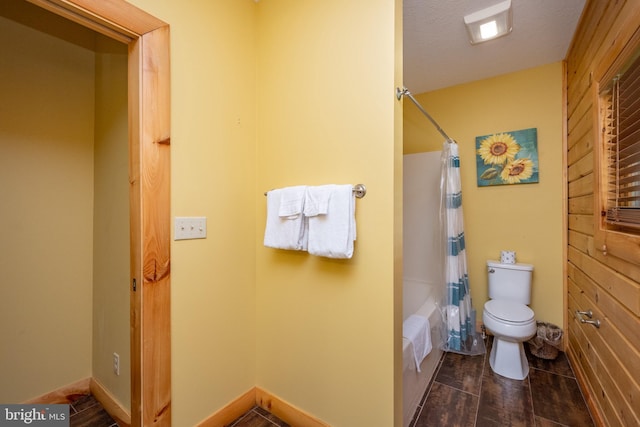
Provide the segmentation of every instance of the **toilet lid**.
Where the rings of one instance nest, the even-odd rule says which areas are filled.
[[[534,319],[534,313],[530,308],[523,304],[510,301],[500,300],[489,300],[484,307],[486,312],[494,318],[512,323],[527,323]]]

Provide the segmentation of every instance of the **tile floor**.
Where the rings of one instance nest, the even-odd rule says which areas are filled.
[[[256,405],[255,407],[227,426],[228,427],[290,427],[290,425],[286,423],[264,409]]]
[[[70,427],[117,427],[117,424],[94,397],[90,394],[85,396],[80,396],[70,404]]]
[[[109,415],[98,401],[91,395],[79,396],[70,404],[70,427],[118,427],[116,421]],[[259,406],[255,406],[236,420],[225,427],[292,427]]]
[[[495,374],[489,366],[489,354],[492,337],[487,340],[487,354],[479,356],[464,356],[454,353],[445,353],[409,427],[497,427],[512,426],[545,427],[579,426],[586,427],[594,425],[566,355],[560,352],[556,360],[540,359],[530,354],[525,343],[530,367],[529,375],[524,381],[511,380]],[[84,396],[70,404],[71,427],[117,427],[116,423],[92,396]],[[292,427],[258,406],[256,406],[226,427]]]
[[[560,352],[556,360],[544,360],[531,355],[525,343],[530,369],[529,376],[523,381],[507,379],[494,373],[489,364],[489,355],[492,336],[487,341],[487,354],[479,356],[464,356],[453,353],[445,353],[413,419],[410,427],[451,426],[467,427],[504,426],[556,427],[563,426],[594,426],[593,422],[566,355]]]

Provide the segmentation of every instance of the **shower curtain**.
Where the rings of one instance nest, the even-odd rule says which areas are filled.
[[[441,168],[441,202],[440,213],[445,255],[444,260],[444,275],[446,286],[444,294],[444,307],[441,311],[443,316],[443,350],[465,354],[481,354],[485,352],[484,342],[475,330],[475,318],[476,312],[473,308],[470,293],[466,259],[461,191],[458,150],[457,142],[448,139],[443,146]]]

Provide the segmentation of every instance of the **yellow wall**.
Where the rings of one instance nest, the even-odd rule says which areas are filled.
[[[171,196],[172,216],[206,216],[208,238],[201,240],[173,241],[171,249],[172,396],[172,417],[174,426],[193,426],[255,386],[256,318],[255,268],[256,200],[255,161],[256,151],[256,4],[253,0],[212,1],[134,0],[133,4],[170,24],[171,38]]]
[[[401,1],[375,0],[364,9],[354,2],[277,0],[217,2],[194,0],[187,5],[169,0],[134,0],[130,2],[171,24],[172,144],[172,216],[207,216],[208,239],[172,242],[172,416],[174,425],[194,425],[256,385],[334,426],[390,426],[401,422],[399,386],[401,302],[399,298],[401,251],[401,104],[393,96],[401,74]],[[358,235],[354,259],[340,261],[268,249],[262,246],[265,211],[264,190],[300,183],[315,184],[364,182],[370,191],[357,205]],[[84,310],[67,293],[60,301],[74,304],[65,312],[77,319]],[[86,359],[81,378],[91,375],[90,346],[85,342]],[[76,181],[92,191],[93,170],[89,167],[87,179]],[[80,235],[92,236],[90,198],[87,228]],[[43,384],[43,392],[61,386],[60,381]],[[83,325],[91,338],[91,311]],[[91,261],[91,239],[82,253]],[[93,137],[93,113],[85,120]],[[84,307],[91,307],[91,293],[86,294]],[[89,149],[87,164],[93,166],[93,152]],[[64,262],[79,262],[65,253]],[[15,287],[9,297],[22,296]],[[30,69],[51,70],[41,64]]]
[[[394,225],[394,197],[401,188],[395,174],[400,156],[401,139],[394,140],[401,118],[394,122],[395,109],[400,108],[394,94],[397,64],[396,49],[396,7],[402,3],[391,0],[371,0],[364,9],[358,2],[278,0],[258,2],[258,163],[254,200],[258,207],[255,238],[257,261],[257,385],[334,426],[392,426],[402,408],[394,405],[394,365],[400,346],[395,317],[401,310],[394,312],[394,240],[398,239]],[[356,203],[357,239],[352,260],[334,260],[295,252],[270,249],[262,245],[265,222],[265,190],[298,184],[359,183],[367,184],[368,194]]]
[[[537,319],[563,326],[563,310],[562,247],[564,231],[562,225],[563,199],[562,64],[558,62],[532,69],[418,95],[416,98],[448,134],[459,143],[466,237],[470,281],[475,308],[481,321],[482,306],[487,299],[486,259],[499,259],[501,249],[516,250],[518,262],[534,264],[532,307]],[[497,132],[518,130],[537,127],[540,182],[535,184],[482,187],[476,185],[475,137]],[[405,100],[405,153],[441,150],[443,139],[426,119],[409,100]]]
[[[335,426],[398,424],[398,395],[399,325],[400,201],[398,104],[393,93],[399,73],[399,0],[374,0],[364,10],[353,2],[277,0],[216,2],[193,0],[187,7],[170,0],[132,0],[137,5],[171,24],[172,80],[172,214],[208,216],[208,239],[172,243],[172,332],[173,424],[193,425],[256,384]],[[77,77],[77,69],[93,70],[93,54],[63,51],[50,56],[45,49],[22,65],[36,74],[28,96],[6,83],[14,67],[1,66],[3,90],[13,101],[11,125],[42,112],[21,101],[46,98],[52,87],[43,79],[56,73],[86,89],[77,99],[72,91],[51,94],[57,114],[68,107],[78,120],[70,122],[48,113],[36,118],[43,132],[18,139],[7,124],[1,126],[3,150],[1,173],[23,177],[25,186],[37,181],[53,186],[37,194],[17,186],[3,186],[2,200],[18,207],[3,222],[20,225],[4,231],[11,250],[2,260],[2,325],[21,325],[2,332],[6,341],[64,351],[47,359],[35,374],[25,359],[41,350],[33,346],[27,355],[3,351],[0,367],[23,366],[2,378],[38,378],[44,392],[91,374],[91,291],[91,264],[93,149],[84,139],[93,137],[93,102],[84,97],[93,93],[93,78]],[[520,261],[535,264],[533,306],[538,318],[562,325],[562,142],[562,64],[556,64],[424,94],[418,98],[448,132],[460,142],[471,282],[477,309],[486,299],[485,259],[497,257],[501,249],[516,249]],[[357,203],[358,237],[353,260],[332,260],[263,248],[265,190],[283,185],[365,182],[370,193]],[[537,126],[540,167],[540,184],[478,188],[475,183],[474,136]],[[439,149],[442,139],[423,118],[411,118],[412,106],[405,103],[406,152]],[[51,123],[55,132],[73,132],[73,152],[87,163],[65,165],[61,171],[46,168],[52,158],[68,161],[66,147],[35,142],[53,134],[43,124]],[[3,34],[3,53],[22,48],[15,33]],[[26,299],[36,310],[29,316],[8,303]],[[63,246],[54,252],[39,244],[47,233]],[[68,319],[51,316],[53,306],[67,314]],[[5,24],[0,31],[20,31],[19,25]],[[415,138],[422,140],[425,148],[410,149]],[[17,234],[29,227],[35,235]],[[34,396],[30,390],[16,400]],[[62,190],[61,180],[73,185]]]
[[[93,321],[92,376],[98,381],[126,408],[130,408],[130,353],[129,252],[129,215],[127,74],[127,48],[124,44],[99,37],[96,44],[95,91],[94,193],[93,254]],[[120,362],[120,376],[113,373],[113,352],[118,353]]]
[[[92,302],[93,136],[94,128],[94,53],[0,16],[0,183],[0,221],[3,225],[0,235],[0,333],[2,340],[0,355],[0,403],[17,403],[91,376]]]
[[[10,305],[3,312],[10,320],[2,322],[7,336],[18,335],[12,346],[7,346],[1,369],[6,369],[6,387],[0,391],[0,401],[11,402],[23,401],[91,376],[97,379],[128,409],[130,402],[129,309],[128,277],[129,273],[127,106],[127,46],[94,35],[89,31],[20,1],[2,3],[0,27],[4,39],[13,41],[3,53],[2,71],[3,92],[13,107],[3,111],[2,135],[2,180],[13,184],[4,187],[6,204],[0,215],[2,221],[13,226],[2,241],[3,278],[3,301]],[[112,371],[112,355],[114,351],[120,354],[121,374],[116,377]]]
[[[173,423],[188,426],[217,410],[256,384],[310,413],[336,425],[393,425],[394,409],[394,362],[400,339],[394,323],[394,190],[394,167],[400,144],[394,142],[394,91],[396,2],[391,0],[377,0],[364,10],[356,4],[339,1],[192,1],[188,6],[167,0],[133,0],[134,4],[171,24],[172,105],[172,215],[206,215],[209,219],[207,240],[174,242],[172,246],[172,377]],[[371,191],[358,205],[358,238],[355,258],[350,261],[333,261],[263,248],[265,189],[299,183],[317,184],[326,182],[366,183]]]

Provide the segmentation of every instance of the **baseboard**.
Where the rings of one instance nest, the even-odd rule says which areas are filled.
[[[256,387],[256,404],[264,409],[268,411],[292,426],[301,427],[330,427],[330,425],[316,418],[302,410],[280,399],[274,395],[263,389]]]
[[[112,395],[100,382],[93,378],[91,378],[89,386],[92,394],[102,405],[112,418],[118,423],[119,427],[129,427],[131,424],[131,418],[130,414]]]
[[[92,394],[102,405],[105,409],[118,424],[121,427],[129,427],[131,423],[130,413],[123,408],[119,402],[96,380],[92,378],[86,378],[24,402],[26,404],[71,404],[78,396]]]
[[[87,395],[90,391],[90,377],[76,382],[47,393],[24,402],[26,404],[70,404],[78,395]]]
[[[318,419],[267,391],[258,387],[254,387],[197,425],[199,427],[217,427],[229,424],[257,405],[270,412],[289,424],[298,427],[330,427],[330,425]],[[70,404],[77,396],[91,393],[103,406],[120,427],[129,427],[131,423],[130,413],[125,409],[121,405],[100,382],[92,378],[87,378],[60,388],[24,402],[28,404]]]
[[[197,424],[198,427],[215,427],[224,426],[229,424],[251,409],[256,405],[256,388],[254,387],[209,417]]]
[[[197,427],[218,427],[227,425],[234,421],[247,412],[256,405],[261,407],[284,421],[290,425],[298,427],[330,427],[330,425],[312,416],[259,387],[254,387],[209,417],[197,424]]]

